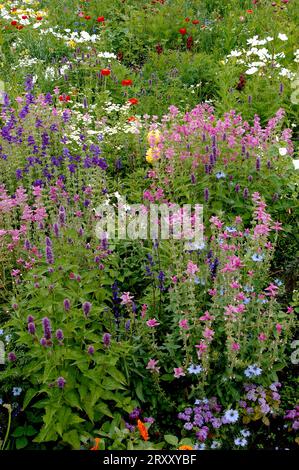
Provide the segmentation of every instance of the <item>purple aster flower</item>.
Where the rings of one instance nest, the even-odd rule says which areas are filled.
[[[84,302],[82,306],[83,312],[86,317],[89,315],[92,305],[90,302]]]
[[[15,362],[17,359],[16,354],[14,352],[10,352],[9,354],[8,352],[8,361],[11,362]]]
[[[209,200],[209,192],[208,188],[205,188],[204,191],[204,198],[205,202],[208,202]]]
[[[68,299],[64,299],[63,303],[64,309],[65,311],[69,311],[71,307],[70,300]]]
[[[45,316],[42,320],[42,323],[44,335],[45,339],[47,340],[51,339],[52,335],[51,323],[50,320],[46,317]]]
[[[141,413],[141,409],[137,407],[129,414],[129,418],[133,420],[137,419],[139,418]]]
[[[33,322],[29,322],[28,325],[28,330],[29,334],[34,335],[36,331],[36,328],[34,323]]]
[[[64,337],[63,332],[61,329],[58,329],[55,334],[56,337],[58,341],[63,341]]]
[[[104,333],[103,338],[103,344],[107,347],[109,347],[111,340],[111,334],[107,333]]]
[[[193,428],[193,424],[189,422],[186,422],[183,427],[184,427],[185,430],[187,430],[191,431]]]
[[[56,382],[58,387],[58,388],[63,389],[65,387],[66,381],[63,377],[59,377]]]
[[[207,439],[209,431],[209,428],[207,426],[203,426],[196,434],[197,439],[201,442],[203,442]]]

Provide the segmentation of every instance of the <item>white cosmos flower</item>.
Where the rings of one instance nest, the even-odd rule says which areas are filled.
[[[294,169],[297,170],[299,169],[299,159],[293,159],[293,161]]]
[[[279,33],[278,36],[279,39],[283,41],[287,41],[288,39],[289,38],[285,35],[287,34]]]
[[[248,69],[245,73],[248,75],[252,75],[258,71],[258,68],[256,67],[252,67]]]
[[[279,148],[279,152],[280,156],[285,156],[287,153],[287,148],[281,147],[283,148]]]

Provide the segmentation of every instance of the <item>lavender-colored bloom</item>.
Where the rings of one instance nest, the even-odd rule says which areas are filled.
[[[142,420],[146,423],[148,423],[153,424],[155,421],[156,420],[152,417],[146,417]]]
[[[95,351],[94,347],[91,345],[89,346],[88,347],[87,351],[89,355],[93,355]]]
[[[51,339],[52,335],[52,332],[50,320],[46,317],[45,316],[42,320],[42,323],[44,335],[45,339],[47,340]]]
[[[58,387],[58,388],[63,389],[65,387],[66,381],[63,377],[59,377],[56,382]]]
[[[34,86],[33,81],[33,76],[31,75],[27,75],[25,81],[25,90],[28,92],[32,90]]]
[[[205,426],[201,428],[196,434],[197,439],[201,442],[205,441],[207,439],[209,432],[209,428],[206,426]]]
[[[190,430],[190,432],[193,428],[193,424],[189,422],[186,422],[183,427],[184,427],[185,430]]]
[[[107,347],[109,347],[111,340],[111,334],[107,333],[104,333],[103,338],[103,344]]]
[[[42,339],[41,337],[40,344],[41,346],[46,347],[47,345],[47,340],[44,336]]]
[[[249,191],[247,187],[245,189],[244,187],[243,194],[243,198],[246,199],[249,197]]]
[[[235,188],[235,192],[237,192],[237,194],[240,190],[240,185],[238,184],[236,184]]]
[[[209,192],[208,188],[205,188],[204,191],[204,198],[205,202],[208,202],[209,200]]]
[[[71,306],[69,299],[64,299],[63,303],[64,307],[65,312],[66,311],[69,311]]]
[[[135,430],[135,426],[130,424],[131,423],[127,423],[126,421],[125,426],[130,432],[134,432]]]
[[[64,225],[66,221],[66,212],[64,207],[62,206],[60,206],[59,211],[59,221],[61,225]]]
[[[248,103],[251,104],[252,102],[252,97],[250,94],[248,97]]]
[[[27,323],[35,322],[34,321],[34,317],[32,315],[28,315],[27,319]]]
[[[256,162],[256,170],[259,171],[261,166],[261,162],[259,157],[257,157]]]
[[[82,306],[83,312],[86,317],[89,315],[92,305],[90,302],[84,302]]]
[[[55,334],[56,337],[58,341],[63,341],[64,337],[63,331],[60,329],[58,329]]]
[[[51,245],[48,245],[47,243],[46,248],[46,257],[48,264],[54,264],[54,258],[53,251]],[[49,240],[48,237],[47,239]]]
[[[130,320],[127,320],[125,324],[125,329],[128,331],[130,328]]]
[[[59,225],[56,223],[54,223],[53,228],[54,235],[58,238],[59,236]]]
[[[15,362],[17,359],[16,354],[14,352],[10,352],[9,354],[8,352],[8,361],[11,362]]]
[[[141,409],[137,407],[129,414],[129,418],[132,420],[138,419],[140,417],[141,413]]]
[[[33,322],[29,322],[28,325],[28,330],[29,334],[34,335],[36,331],[36,328],[34,323]]]

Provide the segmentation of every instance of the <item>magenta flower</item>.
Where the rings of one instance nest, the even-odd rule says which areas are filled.
[[[188,330],[189,328],[188,321],[187,319],[183,319],[179,321],[179,327],[183,329]]]
[[[133,300],[133,296],[129,293],[131,292],[124,292],[121,296],[122,301],[121,302],[122,305],[131,305]]]
[[[205,338],[209,341],[211,341],[212,340],[215,333],[214,330],[210,329],[211,328],[206,327],[203,333],[204,338]]]
[[[172,369],[174,370],[174,376],[175,378],[179,378],[185,376],[185,374],[182,367],[180,367]]]
[[[150,319],[146,322],[147,326],[151,327],[152,328],[157,326],[161,324],[158,322],[157,321],[154,317],[153,319]]]
[[[264,333],[260,333],[258,337],[259,341],[264,341],[268,338],[267,337]]]
[[[150,359],[149,359],[146,369],[151,370],[151,371],[159,373],[160,367],[157,367],[158,362],[159,362],[158,360]]]
[[[278,323],[276,325],[276,330],[278,333],[279,335],[281,333],[282,329],[282,325]]]
[[[187,272],[188,275],[194,275],[198,270],[199,269],[197,265],[191,261],[188,261],[187,268],[186,272]]]

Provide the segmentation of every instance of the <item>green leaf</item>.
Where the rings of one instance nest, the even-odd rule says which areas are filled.
[[[168,443],[172,445],[177,447],[178,445],[178,438],[176,436],[172,435],[164,435],[164,440]]]
[[[25,428],[21,426],[20,426],[15,429],[15,430],[12,434],[13,437],[20,437],[25,435]]]
[[[101,403],[96,406],[96,410],[101,412],[103,414],[109,417],[113,418],[113,415],[108,406],[104,403]]]
[[[32,436],[36,434],[37,434],[37,430],[31,425],[30,425],[26,427],[25,430],[25,435],[28,436]]]
[[[39,392],[36,390],[32,389],[28,389],[25,395],[23,405],[23,412],[25,409],[31,401]]]
[[[70,444],[71,448],[76,450],[80,449],[80,439],[77,431],[76,430],[72,430],[68,432],[63,434],[63,439],[66,443]]]
[[[16,442],[16,449],[19,449],[17,450],[24,448],[28,445],[28,441],[26,437],[23,436],[23,437],[17,439]]]

